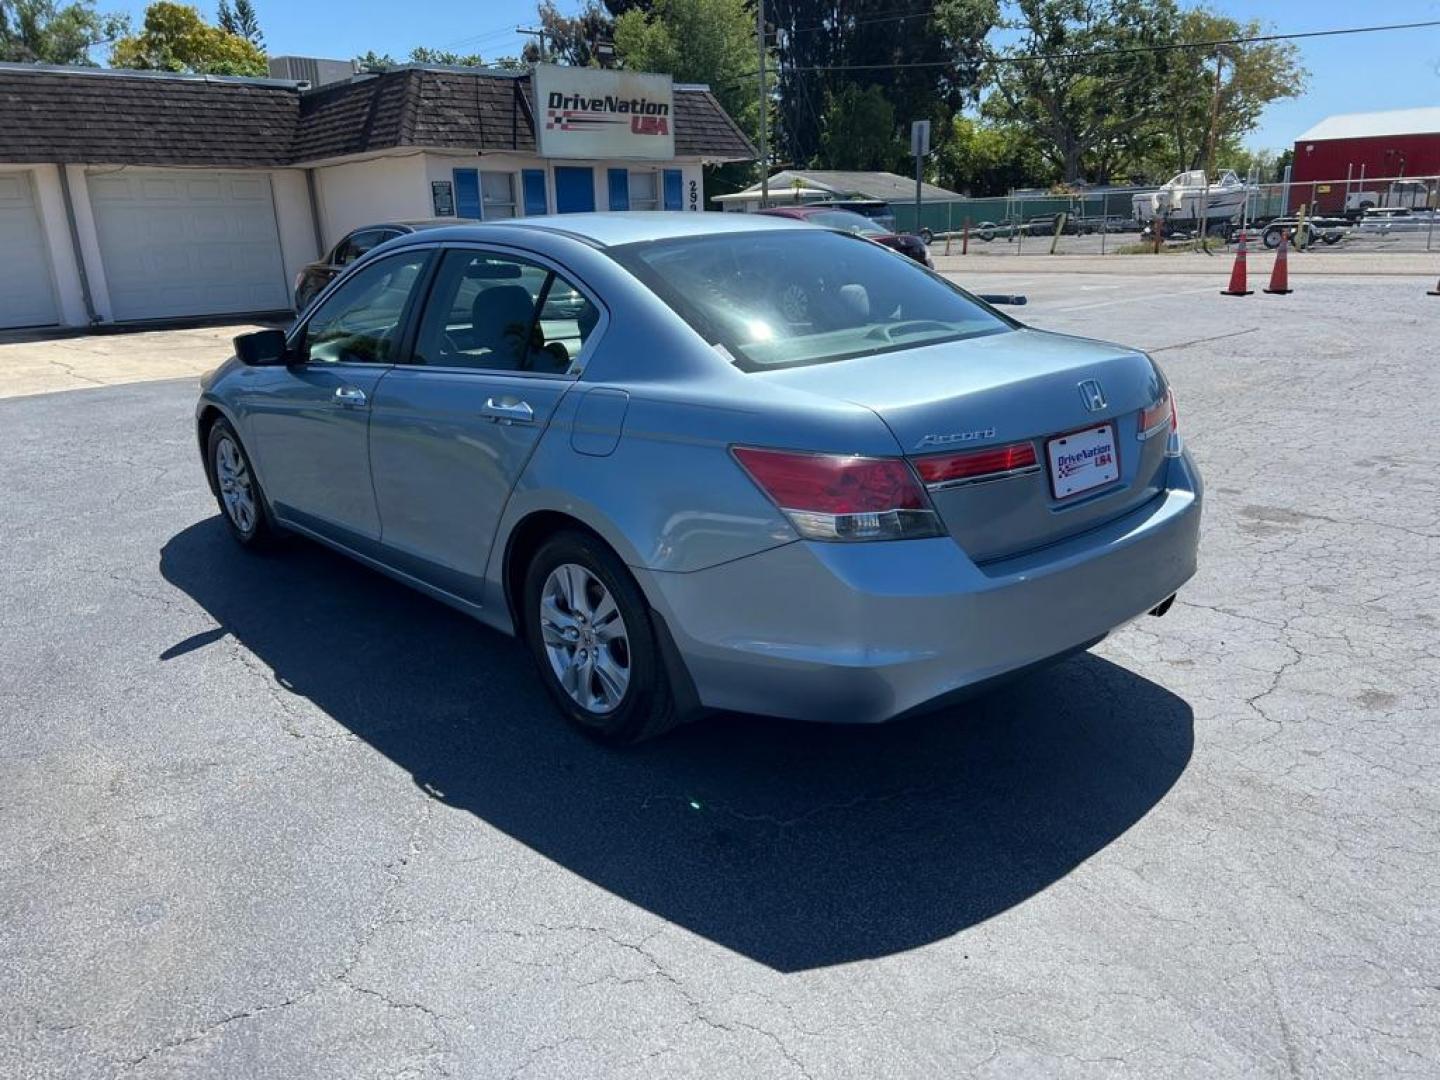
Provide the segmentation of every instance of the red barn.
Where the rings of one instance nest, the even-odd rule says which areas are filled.
[[[1435,191],[1434,177],[1440,176],[1440,106],[1387,111],[1336,115],[1323,120],[1297,138],[1295,145],[1289,208],[1296,210],[1301,203],[1316,204],[1322,213],[1341,213],[1345,208],[1347,190],[1358,197],[1361,192],[1387,193],[1393,179],[1433,178],[1429,190]]]

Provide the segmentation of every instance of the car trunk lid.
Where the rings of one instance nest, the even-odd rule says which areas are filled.
[[[1011,447],[1012,453],[986,455],[983,474],[927,484],[930,496],[948,531],[973,560],[987,562],[1043,547],[1116,518],[1157,495],[1165,482],[1165,432],[1146,434],[1140,431],[1141,413],[1164,396],[1164,386],[1149,359],[1135,350],[1078,338],[1026,329],[836,362],[767,372],[759,377],[822,396],[870,407],[887,424],[906,456],[930,473],[940,456]],[[1116,478],[1068,495],[1049,452],[1051,440],[1067,437],[1067,446],[1092,448],[1105,440],[1103,434],[1075,436],[1109,424]]]

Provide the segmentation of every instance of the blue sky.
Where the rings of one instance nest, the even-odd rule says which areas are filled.
[[[518,53],[524,41],[513,33],[515,25],[533,25],[534,0],[339,0],[254,0],[269,52],[347,58],[372,49],[401,57],[418,45],[477,52],[487,59]],[[1303,62],[1312,74],[1304,97],[1272,105],[1249,141],[1254,147],[1285,148],[1306,128],[1333,113],[1440,104],[1440,28],[1302,41]],[[1338,0],[1211,0],[1209,5],[1240,19],[1257,18],[1285,32],[1440,19],[1440,0],[1387,0],[1383,3],[1360,4]],[[99,1],[102,10],[129,10],[138,24],[145,6],[143,0]],[[216,0],[199,0],[201,11],[213,20]],[[579,9],[579,0],[559,0],[562,11]]]

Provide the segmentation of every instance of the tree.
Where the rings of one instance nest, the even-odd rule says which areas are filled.
[[[264,41],[252,0],[236,0],[232,9],[229,0],[220,0],[217,15],[217,22],[221,29],[236,36],[243,38],[259,49],[264,50]]]
[[[521,57],[527,63],[547,62],[579,66],[600,66],[600,57],[597,51],[598,44],[613,40],[615,25],[608,12],[593,0],[589,0],[575,16],[564,16],[552,0],[541,0],[536,10],[536,19],[543,34],[543,47],[537,42],[526,44]]]
[[[1006,27],[1020,36],[1013,44],[991,51],[994,92],[985,101],[987,116],[1032,130],[1046,159],[1059,170],[1063,181],[1070,184],[1087,176],[1103,179],[1136,157],[1172,105],[1164,93],[1172,53],[1154,51],[1152,47],[1175,42],[1179,16],[1173,0],[1016,0],[1016,16]]]
[[[648,13],[636,5],[621,15],[615,22],[615,46],[620,61],[629,69],[670,73],[677,82],[707,83],[724,109],[752,141],[758,137],[759,107],[756,81],[749,77],[756,62],[753,12],[746,7],[746,0],[655,0]]]
[[[1168,154],[1161,171],[1167,173],[1225,165],[1214,153],[1216,147],[1237,149],[1241,136],[1254,129],[1265,106],[1276,100],[1300,95],[1308,75],[1299,62],[1299,50],[1292,42],[1260,42],[1248,44],[1228,44],[1209,49],[1176,50],[1169,58],[1164,90],[1169,106],[1163,128]],[[1265,30],[1259,21],[1240,22],[1202,7],[1181,13],[1177,37],[1180,42],[1203,43],[1258,36]]]
[[[935,156],[937,178],[943,186],[975,196],[1003,195],[1012,188],[1048,184],[1058,176],[1058,171],[1048,164],[1029,132],[1017,126],[991,123],[956,115],[952,122],[950,135]]]
[[[129,31],[129,20],[124,14],[96,12],[94,0],[80,0],[60,6],[55,0],[0,0],[0,61],[8,62],[95,66],[89,55],[90,48],[121,36]]]
[[[862,87],[852,83],[827,96],[820,137],[820,154],[826,166],[833,169],[869,171],[894,171],[909,150],[897,138],[895,111],[879,86]]]
[[[398,61],[389,54],[377,54],[372,50],[361,56],[354,58],[354,62],[361,72],[380,72],[399,66],[403,63],[463,67],[476,67],[485,65],[482,56],[478,54],[464,54],[442,49],[432,49],[422,46],[413,48],[406,61]]]
[[[779,143],[783,154],[793,162],[833,165],[834,139],[829,151],[822,149],[822,129],[837,122],[832,109],[847,102],[869,106],[868,94],[844,94],[845,87],[876,87],[893,109],[894,139],[906,138],[911,120],[931,119],[933,130],[943,135],[955,110],[974,98],[984,56],[983,41],[998,17],[998,0],[939,0],[926,4],[899,5],[892,0],[767,0],[767,16],[776,27],[778,46]],[[750,24],[752,55],[754,22],[752,10]]]
[[[158,0],[146,8],[142,33],[121,38],[113,45],[110,60],[112,67],[228,75],[266,75],[267,66],[264,54],[249,41],[204,22],[196,8],[163,0]]]

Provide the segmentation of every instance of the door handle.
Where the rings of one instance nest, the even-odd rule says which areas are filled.
[[[364,406],[367,402],[367,397],[363,390],[352,386],[339,386],[334,393],[334,400],[339,404],[349,408]]]
[[[534,415],[532,407],[525,401],[509,397],[503,397],[499,399],[493,398],[487,399],[481,411],[482,415],[498,423],[533,423]]]

